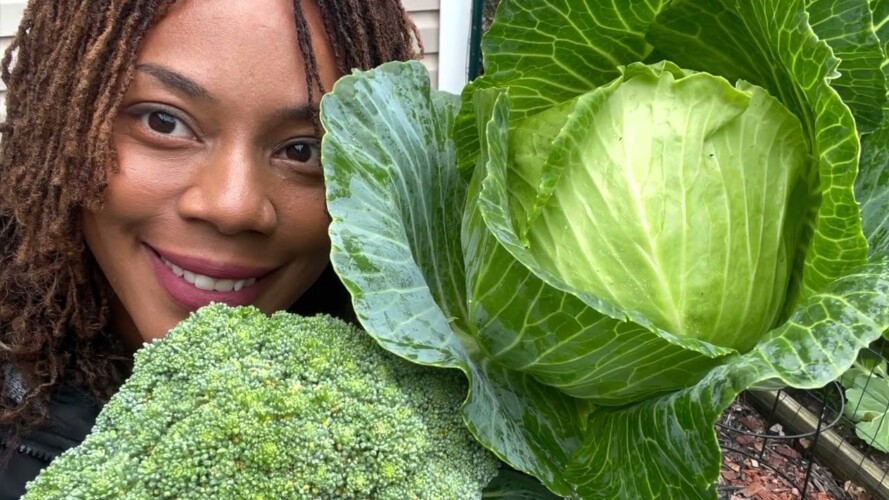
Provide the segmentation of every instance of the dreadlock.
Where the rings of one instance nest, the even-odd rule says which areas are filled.
[[[175,0],[30,0],[14,40],[0,63],[0,76],[7,86],[7,123],[0,123],[0,370],[0,427],[17,434],[42,421],[50,392],[64,381],[82,387],[103,402],[118,388],[130,369],[130,357],[107,328],[112,290],[83,242],[80,210],[101,210],[107,168],[118,169],[110,133],[119,107],[133,77],[137,53],[148,30],[165,14]],[[414,59],[423,52],[418,33],[398,0],[316,0],[341,74],[373,67],[387,61]],[[322,88],[308,26],[299,0],[293,0],[299,50],[304,56],[310,104]],[[27,391],[17,404],[7,379],[15,373],[22,378]],[[323,279],[336,279],[329,271]]]

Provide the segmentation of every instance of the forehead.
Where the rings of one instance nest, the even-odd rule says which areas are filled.
[[[241,91],[260,88],[271,83],[305,87],[305,62],[298,48],[297,31],[292,0],[178,0],[157,24],[149,30],[140,48],[138,59],[140,63],[158,63],[187,75],[223,93],[227,87],[234,87]],[[314,2],[304,0],[301,4],[312,36],[312,43],[323,82],[336,78],[330,46],[324,31],[324,26]]]

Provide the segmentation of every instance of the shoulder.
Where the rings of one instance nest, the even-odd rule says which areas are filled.
[[[6,460],[0,461],[0,500],[19,498],[24,492],[24,486],[64,451],[81,443],[90,431],[100,410],[100,406],[84,391],[71,387],[62,387],[52,394],[48,408],[48,418],[45,423],[21,436],[15,443],[11,443],[13,450],[8,450],[3,442]]]

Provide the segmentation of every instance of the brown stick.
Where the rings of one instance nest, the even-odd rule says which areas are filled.
[[[865,456],[833,430],[821,430],[814,448],[814,453],[819,463],[828,467],[842,480],[851,480],[865,489],[876,498],[889,500],[889,474]],[[778,395],[776,391],[747,391],[753,403],[760,412],[768,413],[775,407],[774,416],[788,431],[794,434],[814,433],[818,428],[819,419],[787,394],[783,392],[776,405],[775,401]]]

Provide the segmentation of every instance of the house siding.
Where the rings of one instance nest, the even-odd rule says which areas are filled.
[[[440,0],[403,0],[403,4],[418,27],[425,51],[423,62],[429,70],[432,85],[437,87],[438,81],[440,6]],[[0,0],[0,54],[4,53],[15,33],[26,4],[25,0]],[[5,118],[5,87],[0,81],[0,122]]]
[[[16,31],[27,2],[24,0],[0,0],[0,57],[4,54],[7,47],[9,46]],[[5,85],[0,81],[0,121],[5,120]]]
[[[440,0],[402,0],[403,5],[417,26],[424,46],[424,57],[422,61],[430,72],[430,80],[433,87],[437,87],[438,83],[439,43],[440,35],[439,31],[440,23]]]

